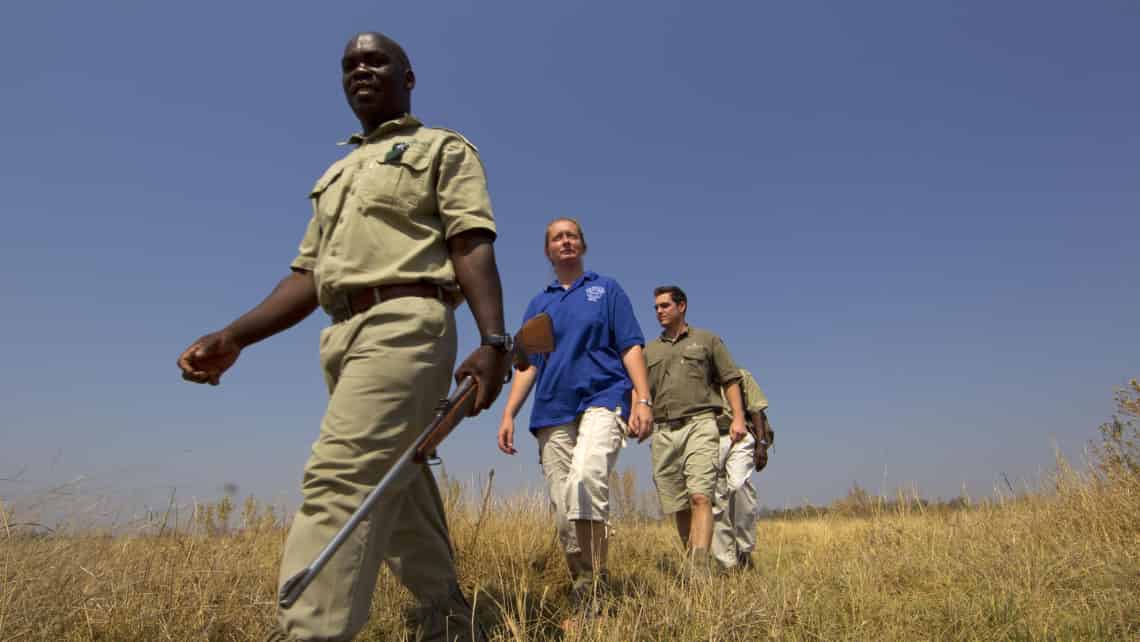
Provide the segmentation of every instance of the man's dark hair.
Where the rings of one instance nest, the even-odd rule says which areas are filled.
[[[687,303],[687,297],[680,287],[673,285],[664,285],[654,288],[653,293],[655,297],[665,294],[669,294],[674,304]]]

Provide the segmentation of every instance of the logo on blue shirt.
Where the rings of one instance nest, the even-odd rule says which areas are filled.
[[[596,302],[600,300],[605,293],[605,288],[600,286],[592,286],[585,289],[588,302]]]

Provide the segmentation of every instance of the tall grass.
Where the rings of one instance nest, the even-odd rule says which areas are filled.
[[[461,578],[481,621],[496,640],[1140,640],[1140,479],[1136,417],[1125,402],[1140,400],[1140,385],[1117,401],[1122,414],[1102,429],[1088,472],[1078,472],[1060,460],[1049,484],[1023,497],[1000,496],[949,510],[914,501],[872,499],[860,514],[836,510],[816,516],[762,520],[756,571],[692,582],[682,579],[680,546],[673,526],[633,510],[619,523],[610,556],[614,593],[606,615],[564,633],[557,624],[569,615],[568,576],[556,545],[545,499],[537,494],[495,498],[490,478],[466,500],[452,480],[444,483]],[[201,507],[184,524],[150,523],[133,534],[50,533],[14,526],[18,518],[0,504],[0,640],[105,640],[110,641],[259,640],[272,621],[276,571],[285,532],[277,516],[249,500],[239,512],[233,505]],[[360,640],[406,640],[402,612],[411,605],[409,597],[385,572],[376,590],[372,620]]]

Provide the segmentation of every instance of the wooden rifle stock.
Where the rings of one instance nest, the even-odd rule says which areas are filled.
[[[529,355],[551,353],[555,348],[555,341],[552,321],[549,315],[544,312],[537,315],[524,323],[514,338],[513,360],[516,368],[521,371],[527,370],[530,366]]]

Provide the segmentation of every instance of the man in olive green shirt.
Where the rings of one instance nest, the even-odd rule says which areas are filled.
[[[707,573],[711,567],[710,550],[713,528],[711,501],[715,491],[718,442],[719,436],[715,419],[721,408],[722,387],[733,411],[729,434],[734,442],[746,436],[739,372],[722,340],[715,334],[688,326],[685,320],[687,297],[678,286],[661,286],[654,290],[656,315],[664,332],[646,348],[655,423],[651,455],[655,482],[663,512],[674,513],[679,534],[690,553],[697,573]]]
[[[747,419],[748,435],[734,443],[729,434],[733,413],[725,394],[722,413],[717,422],[720,429],[718,464],[720,468],[713,505],[714,530],[711,553],[719,565],[726,570],[741,567],[749,569],[752,565],[751,553],[756,545],[757,493],[750,480],[753,470],[759,470],[766,462],[770,436],[766,415],[768,400],[750,372],[741,368],[740,386]]]
[[[313,212],[290,273],[263,302],[222,330],[196,340],[178,360],[186,380],[216,384],[245,347],[286,329],[321,306],[333,321],[320,335],[320,357],[330,396],[319,437],[313,445],[302,482],[303,499],[286,539],[280,573],[281,583],[311,562],[428,423],[439,400],[447,395],[457,348],[454,305],[466,298],[484,341],[455,372],[456,379],[471,375],[478,381],[474,413],[489,407],[498,394],[508,367],[500,282],[492,244],[496,234],[482,165],[472,144],[455,132],[424,127],[410,113],[410,95],[416,79],[405,51],[382,33],[362,33],[349,40],[341,60],[343,90],[364,131],[348,141],[357,147],[321,175],[309,194]],[[366,624],[380,563],[385,563],[417,600],[415,640],[483,640],[459,586],[440,494],[428,467],[414,464],[402,468],[367,519],[358,526],[294,605],[279,612],[280,629],[269,634],[272,641],[351,640]]]

